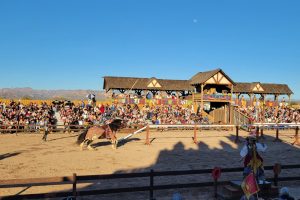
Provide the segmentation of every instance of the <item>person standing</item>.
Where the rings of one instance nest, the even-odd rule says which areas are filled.
[[[44,134],[42,139],[43,141],[47,141],[47,136],[49,133],[49,124],[48,119],[45,119],[44,124]]]
[[[265,152],[267,148],[268,147],[264,144],[257,141],[255,135],[251,135],[246,138],[246,143],[243,147],[240,152],[240,156],[244,159],[244,169],[243,173],[244,177],[245,177],[253,171],[256,176],[258,180],[264,180],[264,176],[263,161],[262,157],[257,153],[260,152]]]

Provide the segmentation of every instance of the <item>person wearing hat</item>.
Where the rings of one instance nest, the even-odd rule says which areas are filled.
[[[290,197],[289,191],[287,187],[283,187],[280,189],[279,196],[279,200],[295,200],[295,198],[291,196]]]
[[[240,152],[240,156],[244,159],[244,169],[243,174],[245,178],[250,172],[251,174],[252,170],[256,176],[259,180],[264,180],[264,176],[263,161],[262,157],[257,153],[259,152],[263,152],[267,149],[266,145],[257,141],[255,135],[251,135],[246,138],[246,142]]]
[[[49,133],[49,121],[47,117],[44,121],[44,134],[42,139],[43,141],[47,141],[47,136]]]

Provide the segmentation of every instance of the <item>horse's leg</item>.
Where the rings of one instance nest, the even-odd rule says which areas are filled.
[[[117,149],[118,141],[117,136],[116,138],[116,133],[114,134],[115,142],[115,149]]]
[[[112,147],[113,149],[117,149],[117,144],[118,142],[116,137],[114,133],[111,134],[111,139]]]
[[[91,142],[92,144],[93,140],[88,140],[87,144],[87,148],[90,150],[97,150],[91,146]]]
[[[86,138],[80,145],[80,149],[82,152],[85,142],[86,142]]]

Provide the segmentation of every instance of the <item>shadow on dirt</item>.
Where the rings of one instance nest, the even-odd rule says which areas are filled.
[[[11,153],[7,153],[0,155],[0,160],[3,160],[10,157],[16,156],[22,153],[20,152],[15,152]]]

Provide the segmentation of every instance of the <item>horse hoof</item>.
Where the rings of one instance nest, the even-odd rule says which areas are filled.
[[[96,149],[90,146],[86,147],[90,150],[91,150],[95,151]]]

